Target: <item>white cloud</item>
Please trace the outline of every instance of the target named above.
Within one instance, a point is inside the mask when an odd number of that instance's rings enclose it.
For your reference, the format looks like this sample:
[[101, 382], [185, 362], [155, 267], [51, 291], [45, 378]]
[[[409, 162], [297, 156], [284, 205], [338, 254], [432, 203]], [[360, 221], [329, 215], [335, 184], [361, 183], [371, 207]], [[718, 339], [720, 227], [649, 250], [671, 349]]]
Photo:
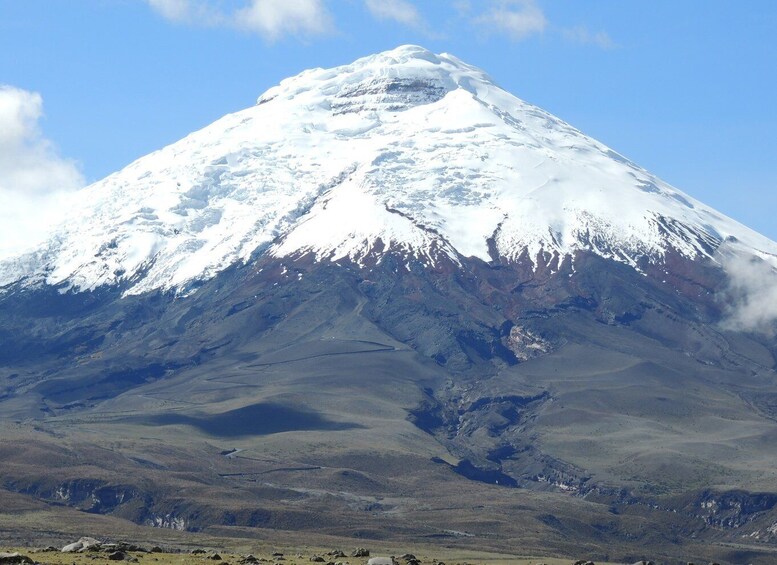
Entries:
[[726, 305], [726, 316], [722, 325], [727, 329], [774, 334], [777, 320], [777, 268], [768, 261], [756, 257], [733, 253], [718, 257], [729, 277], [728, 287], [723, 295]]
[[306, 36], [323, 34], [329, 32], [333, 26], [331, 17], [322, 0], [247, 0], [238, 8], [225, 9], [223, 4], [215, 0], [147, 0], [149, 6], [167, 20], [179, 23], [206, 26], [230, 27], [256, 33], [271, 41], [275, 41], [286, 35]]
[[321, 0], [253, 0], [250, 5], [236, 12], [234, 21], [237, 26], [248, 30], [258, 32], [270, 40], [275, 40], [286, 34], [301, 35], [316, 35], [325, 33], [331, 29], [331, 18]]
[[583, 26], [578, 26], [571, 28], [563, 29], [562, 33], [565, 39], [572, 42], [584, 45], [593, 45], [603, 49], [611, 49], [616, 47], [616, 45], [606, 32], [602, 31], [596, 32], [592, 32]]
[[489, 33], [502, 33], [517, 41], [523, 40], [530, 36], [544, 32], [548, 23], [544, 14], [534, 0], [499, 0], [494, 2], [490, 10], [477, 17], [474, 21]]
[[365, 0], [366, 7], [374, 17], [384, 20], [392, 20], [411, 27], [418, 27], [422, 25], [422, 19], [416, 7], [411, 3], [406, 0]]
[[59, 156], [53, 145], [41, 132], [39, 122], [43, 115], [43, 103], [40, 94], [9, 86], [0, 85], [0, 258], [9, 256], [39, 242], [60, 212], [62, 199], [68, 193], [84, 185], [84, 180], [75, 163]]
[[183, 22], [189, 20], [194, 10], [194, 4], [189, 0], [148, 0], [149, 5], [161, 15], [165, 18], [172, 21]]

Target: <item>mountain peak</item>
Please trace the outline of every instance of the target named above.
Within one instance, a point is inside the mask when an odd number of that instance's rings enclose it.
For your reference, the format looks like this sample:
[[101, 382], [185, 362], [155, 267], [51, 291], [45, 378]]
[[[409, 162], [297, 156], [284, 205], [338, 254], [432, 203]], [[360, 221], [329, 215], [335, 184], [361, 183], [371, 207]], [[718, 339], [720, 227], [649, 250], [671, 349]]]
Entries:
[[404, 45], [394, 49], [358, 59], [353, 63], [329, 69], [311, 69], [283, 81], [260, 96], [256, 103], [260, 105], [276, 99], [304, 101], [310, 104], [323, 104], [331, 107], [334, 113], [345, 113], [383, 110], [400, 111], [416, 105], [437, 102], [449, 92], [461, 88], [476, 95], [491, 83], [489, 77], [479, 69], [467, 65], [455, 57], [445, 54], [437, 55], [422, 47], [414, 45]]
[[312, 69], [281, 82], [259, 98], [257, 105], [228, 116], [170, 146], [149, 155], [76, 194], [66, 220], [47, 244], [31, 255], [0, 263], [0, 286], [27, 279], [81, 290], [122, 283], [133, 293], [162, 289], [184, 289], [233, 265], [263, 255], [283, 257], [309, 255], [320, 261], [379, 262], [385, 253], [396, 252], [432, 265], [446, 260], [455, 264], [472, 257], [485, 261], [547, 263], [587, 252], [636, 267], [643, 262], [661, 263], [670, 252], [689, 259], [711, 258], [723, 241], [731, 240], [761, 256], [777, 256], [777, 245], [689, 197], [559, 119], [497, 87], [484, 72], [450, 56], [407, 45], [331, 69]]

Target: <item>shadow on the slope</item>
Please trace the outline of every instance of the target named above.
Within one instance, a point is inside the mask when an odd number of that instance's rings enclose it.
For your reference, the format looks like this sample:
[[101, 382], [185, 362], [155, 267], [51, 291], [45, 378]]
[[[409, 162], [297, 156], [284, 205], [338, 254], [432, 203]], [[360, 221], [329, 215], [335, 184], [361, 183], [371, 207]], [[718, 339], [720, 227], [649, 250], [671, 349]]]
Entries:
[[318, 413], [273, 403], [258, 403], [222, 413], [203, 415], [193, 415], [178, 413], [162, 414], [132, 419], [142, 424], [158, 426], [179, 425], [186, 425], [194, 427], [207, 434], [219, 437], [235, 437], [265, 435], [290, 431], [333, 431], [363, 428], [360, 424], [345, 422], [338, 422], [329, 420]]

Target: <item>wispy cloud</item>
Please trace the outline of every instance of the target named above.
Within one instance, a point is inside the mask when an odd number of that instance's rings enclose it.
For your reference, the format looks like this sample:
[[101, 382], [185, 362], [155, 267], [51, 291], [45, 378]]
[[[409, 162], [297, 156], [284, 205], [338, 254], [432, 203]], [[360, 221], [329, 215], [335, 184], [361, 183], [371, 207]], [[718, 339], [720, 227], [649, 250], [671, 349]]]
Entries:
[[43, 102], [40, 94], [9, 86], [0, 85], [0, 258], [12, 255], [23, 248], [39, 242], [58, 212], [60, 201], [65, 194], [83, 186], [84, 180], [76, 164], [72, 161], [59, 156], [53, 144], [41, 132], [39, 122], [43, 115]]
[[297, 35], [318, 35], [326, 33], [332, 29], [332, 18], [321, 0], [254, 0], [251, 4], [235, 13], [235, 22], [238, 27], [257, 32], [271, 40], [275, 40], [286, 34]]
[[734, 253], [728, 255], [718, 257], [729, 277], [728, 287], [723, 295], [726, 304], [726, 316], [722, 325], [727, 329], [763, 333], [774, 335], [777, 324], [777, 268], [769, 262], [760, 258]]
[[165, 18], [171, 21], [180, 22], [187, 22], [191, 17], [194, 5], [191, 0], [147, 0], [149, 5], [156, 11]]
[[452, 3], [455, 12], [460, 16], [465, 16], [470, 13], [472, 9], [472, 5], [470, 0], [454, 0]]
[[562, 34], [565, 39], [571, 42], [583, 45], [592, 45], [606, 50], [615, 48], [616, 44], [605, 31], [593, 32], [584, 26], [576, 26], [572, 28], [561, 29]]
[[249, 0], [240, 8], [225, 9], [222, 3], [212, 0], [147, 0], [149, 6], [166, 19], [173, 22], [210, 27], [229, 27], [258, 34], [270, 41], [275, 41], [286, 35], [292, 35], [302, 37], [326, 34], [333, 29], [333, 19], [322, 0]]
[[209, 26], [219, 25], [225, 23], [226, 19], [224, 14], [206, 0], [147, 0], [148, 4], [158, 13], [167, 20], [178, 23], [193, 24]]
[[534, 35], [543, 33], [547, 27], [548, 22], [543, 12], [534, 0], [499, 0], [494, 2], [490, 9], [475, 18], [474, 22], [487, 33], [497, 33], [506, 35], [516, 42]]
[[[341, 0], [145, 0], [152, 9], [168, 21], [188, 25], [208, 27], [224, 27], [255, 33], [272, 42], [289, 35], [304, 38], [331, 34], [336, 28], [333, 13], [328, 9]], [[512, 41], [519, 41], [548, 32], [571, 43], [594, 46], [603, 49], [611, 49], [618, 46], [605, 31], [592, 31], [584, 25], [560, 27], [549, 22], [538, 0], [453, 0], [447, 5], [452, 15], [467, 25], [473, 25], [487, 35], [501, 35]], [[415, 0], [363, 0], [363, 5], [376, 20], [392, 21], [421, 32], [428, 37], [437, 36], [422, 15]], [[357, 4], [356, 0], [347, 3], [351, 10]]]
[[378, 19], [385, 20], [392, 20], [411, 27], [422, 27], [423, 21], [415, 5], [406, 0], [365, 0], [365, 5], [372, 15]]

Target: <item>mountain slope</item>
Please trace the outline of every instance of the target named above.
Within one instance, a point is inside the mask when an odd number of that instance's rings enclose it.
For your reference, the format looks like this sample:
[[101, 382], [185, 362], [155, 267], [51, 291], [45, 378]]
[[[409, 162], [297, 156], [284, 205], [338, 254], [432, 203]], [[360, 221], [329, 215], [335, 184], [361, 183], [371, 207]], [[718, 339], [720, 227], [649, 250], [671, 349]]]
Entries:
[[777, 254], [777, 245], [671, 187], [560, 120], [498, 88], [485, 74], [449, 55], [435, 55], [419, 47], [406, 46], [333, 69], [307, 71], [262, 94], [256, 106], [228, 116], [176, 143], [144, 158], [77, 194], [65, 220], [46, 247], [31, 255], [0, 265], [0, 285], [26, 277], [85, 290], [130, 281], [128, 292], [136, 294], [158, 289], [183, 289], [259, 252], [281, 257], [313, 252], [317, 259], [361, 261], [390, 247], [426, 259], [426, 263], [457, 262], [459, 257], [547, 263], [554, 254], [571, 258], [580, 249], [635, 266], [641, 261], [662, 262], [669, 251], [690, 258], [711, 256], [722, 242], [735, 239], [750, 252], [768, 258]]
[[407, 46], [334, 69], [306, 71], [262, 95], [258, 103], [137, 162], [77, 195], [67, 220], [37, 252], [3, 263], [0, 302], [0, 484], [5, 490], [166, 528], [261, 527], [492, 547], [521, 547], [570, 555], [578, 549], [634, 561], [648, 548], [659, 558], [726, 555], [731, 562], [773, 562], [777, 516], [777, 403], [776, 344], [772, 336], [731, 330], [721, 323], [731, 308], [729, 256], [772, 263], [777, 245], [683, 194], [557, 119], [499, 89], [481, 72], [452, 57]]

